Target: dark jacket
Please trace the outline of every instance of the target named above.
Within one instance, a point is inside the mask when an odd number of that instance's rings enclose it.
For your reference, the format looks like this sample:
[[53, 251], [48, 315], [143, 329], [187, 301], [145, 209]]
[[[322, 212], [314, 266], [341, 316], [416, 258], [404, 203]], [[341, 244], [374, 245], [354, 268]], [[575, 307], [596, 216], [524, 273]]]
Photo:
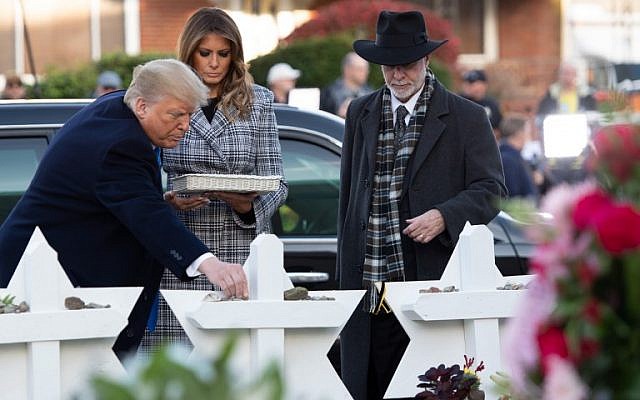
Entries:
[[502, 160], [505, 179], [505, 183], [511, 198], [518, 197], [523, 197], [533, 199], [537, 198], [537, 189], [532, 179], [531, 172], [528, 167], [520, 152], [506, 141], [501, 141], [499, 147]]
[[36, 226], [40, 228], [48, 242], [58, 254], [58, 259], [74, 286], [91, 287], [144, 286], [143, 291], [130, 316], [128, 325], [116, 341], [113, 349], [120, 354], [134, 350], [142, 337], [153, 297], [158, 288], [164, 264], [180, 277], [188, 280], [185, 271], [187, 266], [208, 250], [177, 218], [171, 207], [163, 200], [159, 169], [151, 143], [132, 112], [123, 102], [123, 90], [102, 97], [79, 112], [61, 128], [39, 166], [30, 186], [0, 229], [0, 287], [6, 287]]
[[[417, 275], [418, 280], [440, 279], [465, 223], [486, 224], [496, 215], [498, 198], [505, 195], [501, 162], [496, 143], [485, 110], [481, 107], [450, 92], [436, 82], [421, 137], [409, 162], [402, 196], [408, 196], [410, 212], [414, 217], [434, 208], [442, 212], [446, 225], [446, 231], [430, 243], [416, 245]], [[362, 270], [365, 251], [366, 233], [374, 175], [375, 156], [382, 106], [382, 89], [355, 100], [351, 103], [347, 116], [342, 154], [338, 232], [338, 273], [341, 289], [362, 289]], [[363, 399], [366, 388], [367, 369], [369, 350], [369, 320], [361, 305], [356, 310], [341, 335], [343, 380], [355, 399]]]

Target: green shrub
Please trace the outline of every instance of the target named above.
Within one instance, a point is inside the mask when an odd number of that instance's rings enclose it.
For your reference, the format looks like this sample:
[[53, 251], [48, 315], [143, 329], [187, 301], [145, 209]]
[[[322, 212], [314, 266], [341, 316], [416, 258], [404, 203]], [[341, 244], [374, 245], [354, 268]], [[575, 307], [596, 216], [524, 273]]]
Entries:
[[134, 67], [138, 65], [154, 59], [163, 58], [174, 58], [172, 54], [149, 53], [132, 56], [119, 52], [105, 55], [100, 61], [87, 63], [73, 69], [61, 69], [54, 67], [47, 68], [43, 78], [39, 83], [39, 94], [34, 88], [30, 88], [29, 97], [34, 98], [38, 97], [43, 98], [84, 98], [91, 97], [96, 85], [96, 80], [100, 72], [107, 70], [112, 70], [118, 73], [122, 79], [123, 87], [128, 87]]
[[98, 400], [164, 400], [168, 399], [183, 400], [232, 400], [254, 398], [269, 400], [282, 400], [284, 396], [283, 380], [279, 367], [274, 363], [269, 365], [260, 376], [250, 382], [244, 382], [231, 367], [231, 357], [236, 348], [237, 336], [230, 335], [217, 357], [207, 360], [190, 360], [186, 362], [187, 350], [177, 348], [164, 348], [155, 353], [151, 358], [129, 368], [130, 377], [115, 379], [101, 375], [95, 376], [91, 382], [91, 387], [87, 392], [76, 395], [76, 399], [92, 398]]
[[[349, 32], [320, 38], [301, 39], [288, 45], [282, 45], [270, 53], [252, 60], [250, 70], [256, 82], [266, 87], [266, 79], [269, 68], [274, 64], [280, 62], [286, 62], [303, 73], [296, 83], [298, 87], [325, 87], [341, 75], [341, 61], [345, 54], [352, 50], [353, 37]], [[442, 62], [431, 58], [430, 66], [440, 81], [446, 86], [450, 86], [452, 81], [450, 72]], [[371, 63], [370, 68], [369, 83], [374, 88], [380, 87], [384, 82], [380, 67]]]

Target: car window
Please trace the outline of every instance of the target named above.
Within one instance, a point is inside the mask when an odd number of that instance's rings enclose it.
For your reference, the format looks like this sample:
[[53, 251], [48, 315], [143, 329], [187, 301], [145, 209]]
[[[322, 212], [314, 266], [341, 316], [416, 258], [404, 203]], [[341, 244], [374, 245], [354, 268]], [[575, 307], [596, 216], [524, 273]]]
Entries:
[[317, 144], [299, 140], [287, 139], [281, 139], [284, 172], [289, 186], [289, 193], [285, 204], [281, 206], [274, 217], [273, 229], [275, 234], [282, 237], [301, 236], [336, 235], [339, 183], [340, 161], [339, 155]]
[[30, 183], [35, 173], [39, 163], [47, 147], [47, 139], [43, 137], [41, 138], [0, 138], [0, 223], [2, 223]]

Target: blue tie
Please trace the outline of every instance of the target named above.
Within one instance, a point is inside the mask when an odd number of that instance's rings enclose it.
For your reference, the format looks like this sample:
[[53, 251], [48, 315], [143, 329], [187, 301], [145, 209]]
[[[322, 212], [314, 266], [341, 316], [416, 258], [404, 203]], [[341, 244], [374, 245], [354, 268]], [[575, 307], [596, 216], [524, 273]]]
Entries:
[[[158, 315], [159, 296], [159, 292], [155, 292], [154, 298], [147, 323], [147, 329], [150, 333], [155, 331]], [[158, 147], [154, 147], [154, 151], [156, 158], [156, 160], [160, 168], [162, 167], [162, 148]]]

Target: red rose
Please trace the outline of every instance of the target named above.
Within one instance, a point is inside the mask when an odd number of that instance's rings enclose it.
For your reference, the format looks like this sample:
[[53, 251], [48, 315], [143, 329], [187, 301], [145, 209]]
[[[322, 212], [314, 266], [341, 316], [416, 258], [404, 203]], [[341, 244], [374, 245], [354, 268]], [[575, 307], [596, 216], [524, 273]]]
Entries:
[[632, 176], [632, 172], [635, 165], [640, 157], [640, 130], [637, 126], [625, 125], [613, 125], [602, 128], [594, 137], [593, 143], [596, 151], [589, 161], [589, 165], [591, 169], [603, 168], [611, 172], [619, 182], [625, 182]]
[[538, 346], [540, 350], [540, 357], [544, 374], [546, 375], [549, 367], [550, 357], [554, 355], [562, 358], [563, 359], [568, 359], [569, 355], [567, 343], [564, 333], [561, 329], [555, 326], [550, 326], [546, 327], [542, 327], [539, 332], [537, 338]]
[[576, 204], [573, 211], [572, 216], [573, 221], [577, 229], [584, 229], [590, 226], [594, 223], [594, 219], [601, 213], [612, 207], [613, 204], [611, 199], [606, 194], [599, 190], [590, 193], [581, 198]]
[[620, 254], [628, 250], [634, 249], [640, 247], [640, 214], [630, 204], [624, 204], [612, 206], [600, 211], [593, 219], [593, 224], [599, 240], [603, 247], [609, 252], [613, 254]]

